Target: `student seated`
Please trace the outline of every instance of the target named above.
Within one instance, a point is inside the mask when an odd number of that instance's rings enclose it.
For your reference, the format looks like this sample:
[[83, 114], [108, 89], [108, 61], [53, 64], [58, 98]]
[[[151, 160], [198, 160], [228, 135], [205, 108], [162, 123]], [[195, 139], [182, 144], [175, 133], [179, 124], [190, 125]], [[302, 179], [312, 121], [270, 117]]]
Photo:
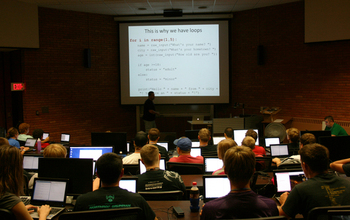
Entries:
[[215, 145], [209, 145], [209, 141], [211, 140], [211, 131], [206, 128], [202, 128], [198, 133], [198, 139], [200, 143], [201, 150], [202, 156], [217, 156], [217, 146]]
[[11, 146], [18, 147], [16, 148], [20, 149], [20, 145], [19, 141], [16, 140], [19, 135], [19, 133], [17, 129], [13, 127], [12, 127], [8, 130], [7, 135], [7, 136], [9, 143], [9, 145]]
[[272, 199], [264, 197], [255, 193], [255, 192], [250, 189], [250, 180], [254, 173], [256, 164], [255, 155], [250, 148], [243, 146], [236, 146], [238, 147], [233, 147], [227, 150], [224, 157], [224, 162], [225, 172], [228, 176], [231, 186], [231, 192], [225, 196], [208, 202], [203, 206], [200, 218], [201, 220], [210, 219], [233, 219], [254, 218], [272, 216], [278, 216], [278, 211], [276, 203]]
[[141, 159], [140, 152], [142, 147], [147, 144], [148, 140], [147, 135], [145, 132], [141, 131], [139, 131], [136, 135], [133, 142], [135, 150], [135, 152], [123, 158], [123, 164], [138, 164], [138, 160]]
[[[227, 150], [238, 145], [236, 143], [233, 139], [224, 139], [218, 143], [217, 150], [218, 158], [222, 160], [223, 160], [225, 154]], [[224, 167], [221, 168], [213, 172], [212, 175], [225, 175]]]
[[300, 133], [298, 129], [296, 128], [290, 128], [286, 130], [287, 134], [287, 138], [289, 142], [288, 145], [289, 155], [297, 155], [300, 148], [299, 145], [300, 137]]
[[19, 197], [23, 192], [23, 158], [21, 154], [19, 149], [13, 146], [7, 145], [2, 145], [0, 148], [0, 208], [12, 212], [17, 220], [33, 220], [29, 213], [34, 211], [27, 211], [34, 208], [37, 209], [39, 216], [39, 220], [45, 220], [51, 209], [49, 205], [44, 205], [39, 208], [32, 205], [25, 205]]
[[30, 125], [26, 123], [21, 123], [19, 126], [19, 131], [20, 133], [18, 137], [17, 136], [17, 140], [24, 141], [26, 141], [28, 137], [29, 138], [33, 138], [32, 136], [28, 135], [29, 131]]
[[202, 163], [203, 165], [203, 160], [204, 160], [202, 156], [193, 157], [190, 155], [191, 151], [192, 143], [190, 139], [186, 137], [182, 137], [174, 141], [174, 144], [177, 145], [177, 153], [180, 155], [177, 157], [173, 157], [168, 161], [171, 162], [190, 163]]
[[[265, 147], [259, 146], [254, 144], [254, 148], [252, 148], [253, 152], [257, 155], [255, 156], [266, 156], [266, 152], [264, 148]], [[257, 131], [256, 133], [253, 129], [249, 129], [246, 133], [245, 136], [248, 137], [248, 136], [253, 138], [255, 142], [253, 143], [256, 143], [257, 139]]]
[[339, 160], [334, 162], [330, 164], [330, 168], [335, 171], [340, 173], [345, 174], [349, 177], [350, 175], [350, 158], [346, 158], [348, 159]]
[[157, 147], [150, 144], [146, 144], [141, 150], [141, 161], [145, 166], [147, 171], [144, 173], [138, 176], [137, 191], [169, 191], [180, 190], [184, 193], [187, 192], [183, 181], [180, 175], [173, 171], [160, 170], [160, 164], [159, 166], [161, 156]]
[[[43, 135], [44, 131], [41, 129], [35, 129], [33, 132], [33, 138], [37, 140], [40, 139], [41, 141], [41, 147], [42, 149], [47, 147], [47, 146], [51, 144], [47, 142], [49, 142], [49, 137], [47, 137], [44, 141], [43, 139]], [[36, 145], [37, 147], [37, 142]]]
[[310, 210], [316, 207], [350, 205], [350, 182], [345, 179], [328, 172], [329, 162], [329, 152], [327, 148], [319, 144], [315, 143], [316, 144], [309, 144], [302, 147], [299, 151], [302, 168], [308, 180], [295, 186], [290, 193], [286, 192], [281, 195], [280, 200], [281, 205], [279, 208], [279, 213], [284, 216], [294, 218], [296, 214], [302, 214], [305, 220], [306, 219]]
[[[247, 147], [251, 148], [254, 153], [256, 156], [257, 157], [261, 157], [263, 156], [262, 151], [258, 150], [256, 150], [256, 147], [260, 147], [255, 145], [256, 141], [253, 137], [250, 136], [246, 136], [242, 141], [242, 145]], [[264, 151], [265, 153], [265, 150]], [[257, 152], [259, 153], [256, 153]]]
[[75, 206], [73, 211], [78, 211], [91, 210], [129, 207], [140, 207], [143, 211], [145, 217], [141, 219], [146, 219], [150, 220], [157, 219], [155, 214], [148, 204], [140, 194], [134, 193], [128, 191], [119, 187], [119, 182], [123, 175], [124, 171], [121, 157], [114, 153], [106, 153], [101, 156], [96, 163], [97, 172], [97, 176], [101, 179], [101, 186], [98, 190], [81, 195], [77, 198]]
[[160, 138], [160, 131], [156, 128], [151, 128], [148, 133], [149, 144], [153, 144], [154, 145], [158, 148], [159, 152], [161, 155], [161, 157], [165, 158], [166, 161], [170, 160], [169, 159], [168, 150], [167, 152], [166, 148], [157, 144]]
[[8, 139], [1, 137], [0, 138], [0, 146], [5, 145], [10, 145]]

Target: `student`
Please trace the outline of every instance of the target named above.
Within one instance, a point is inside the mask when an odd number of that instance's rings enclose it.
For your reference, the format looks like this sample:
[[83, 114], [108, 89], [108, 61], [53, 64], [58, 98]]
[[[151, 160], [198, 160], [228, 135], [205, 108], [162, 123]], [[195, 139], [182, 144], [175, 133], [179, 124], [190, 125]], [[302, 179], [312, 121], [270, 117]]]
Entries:
[[[217, 150], [218, 158], [222, 160], [223, 160], [225, 154], [227, 150], [238, 145], [236, 143], [233, 139], [224, 139], [218, 143]], [[221, 168], [213, 172], [212, 175], [225, 175], [224, 167]]]
[[22, 141], [26, 141], [28, 137], [29, 138], [33, 138], [32, 136], [28, 135], [29, 131], [30, 125], [26, 123], [21, 123], [19, 126], [19, 130], [20, 134], [17, 139], [17, 140]]
[[254, 153], [257, 157], [261, 157], [265, 155], [263, 154], [265, 151], [266, 150], [261, 151], [260, 149], [256, 149], [256, 147], [261, 147], [255, 145], [256, 141], [253, 137], [249, 136], [246, 136], [242, 141], [242, 145], [251, 148]]
[[301, 163], [304, 172], [308, 180], [295, 186], [290, 193], [283, 193], [280, 198], [281, 205], [279, 208], [280, 215], [293, 218], [298, 214], [302, 214], [305, 220], [306, 219], [310, 210], [316, 207], [350, 205], [350, 182], [345, 179], [328, 172], [329, 162], [329, 152], [327, 148], [319, 144], [315, 143], [316, 144], [309, 144], [304, 146], [299, 150]]
[[19, 133], [17, 129], [13, 127], [11, 127], [8, 131], [7, 136], [9, 143], [9, 145], [17, 147], [19, 149], [20, 149], [20, 145], [18, 141], [16, 140], [19, 135]]
[[[43, 149], [50, 145], [51, 144], [47, 142], [49, 142], [49, 137], [47, 137], [44, 141], [43, 139], [43, 135], [44, 131], [41, 129], [35, 129], [33, 132], [33, 138], [37, 140], [40, 139], [41, 141], [41, 148]], [[36, 144], [37, 146], [37, 143]]]
[[289, 141], [288, 146], [289, 155], [297, 155], [300, 148], [299, 144], [300, 138], [300, 133], [298, 129], [296, 128], [290, 128], [286, 130], [287, 134], [287, 140]]
[[206, 128], [202, 128], [198, 133], [198, 139], [200, 143], [201, 151], [202, 156], [217, 156], [217, 146], [215, 145], [209, 145], [209, 141], [211, 140], [211, 134], [210, 130]]
[[140, 194], [130, 192], [119, 187], [119, 182], [123, 175], [124, 171], [121, 157], [114, 153], [106, 153], [101, 156], [96, 163], [97, 172], [97, 176], [101, 179], [101, 186], [98, 190], [81, 195], [77, 198], [75, 206], [73, 211], [95, 210], [100, 209], [106, 209], [122, 207], [140, 207], [143, 211], [143, 215], [144, 215], [142, 219], [146, 219], [150, 220], [157, 219], [155, 214], [148, 204]]
[[232, 191], [225, 196], [208, 202], [203, 206], [200, 218], [201, 220], [210, 219], [232, 219], [255, 218], [271, 216], [278, 216], [278, 210], [275, 201], [257, 194], [250, 189], [250, 180], [254, 173], [255, 169], [255, 155], [250, 148], [243, 146], [236, 146], [238, 147], [233, 147], [227, 150], [224, 157], [224, 162], [225, 172], [228, 176]]
[[[138, 176], [137, 191], [169, 191], [180, 190], [184, 193], [187, 192], [183, 181], [180, 175], [173, 171], [160, 170], [160, 164], [159, 166], [161, 156], [157, 147], [151, 144], [147, 144], [142, 148], [140, 153], [142, 162], [146, 168], [146, 172]], [[182, 197], [174, 198], [175, 200], [183, 198]]]
[[183, 138], [176, 139], [174, 142], [175, 145], [177, 145], [177, 153], [180, 155], [177, 157], [173, 157], [168, 161], [171, 162], [190, 163], [203, 163], [203, 159], [204, 160], [202, 156], [193, 157], [190, 155], [191, 151], [192, 143], [190, 139], [186, 137], [181, 137]]
[[45, 205], [41, 206], [41, 208], [30, 205], [25, 206], [19, 197], [23, 190], [23, 158], [18, 148], [8, 145], [0, 146], [0, 208], [8, 210], [13, 213], [17, 220], [33, 220], [29, 213], [34, 211], [28, 211], [28, 209], [36, 208], [39, 215], [39, 220], [45, 220], [51, 209], [49, 205]]
[[161, 146], [157, 144], [160, 138], [160, 131], [156, 128], [151, 128], [148, 133], [149, 144], [153, 144], [154, 145], [158, 148], [159, 152], [161, 155], [161, 157], [165, 158], [166, 161], [170, 160], [169, 159], [168, 151], [162, 146]]
[[245, 136], [248, 137], [248, 136], [253, 138], [255, 142], [254, 143], [254, 148], [252, 148], [253, 152], [257, 155], [255, 156], [266, 156], [266, 152], [264, 148], [264, 147], [256, 145], [255, 144], [257, 140], [257, 131], [256, 133], [253, 129], [249, 129], [246, 133]]
[[8, 139], [1, 137], [0, 138], [0, 146], [5, 145], [10, 145]]
[[348, 136], [348, 135], [344, 128], [339, 125], [340, 124], [335, 123], [333, 117], [331, 116], [326, 116], [324, 119], [326, 126], [325, 131], [331, 131], [331, 135], [334, 136]]
[[224, 137], [227, 139], [233, 139], [233, 128], [229, 127], [227, 127], [224, 131]]
[[147, 144], [148, 140], [147, 135], [145, 132], [141, 131], [139, 131], [136, 135], [133, 142], [135, 148], [135, 152], [123, 158], [123, 164], [138, 164], [138, 160], [141, 159], [140, 152], [142, 147]]

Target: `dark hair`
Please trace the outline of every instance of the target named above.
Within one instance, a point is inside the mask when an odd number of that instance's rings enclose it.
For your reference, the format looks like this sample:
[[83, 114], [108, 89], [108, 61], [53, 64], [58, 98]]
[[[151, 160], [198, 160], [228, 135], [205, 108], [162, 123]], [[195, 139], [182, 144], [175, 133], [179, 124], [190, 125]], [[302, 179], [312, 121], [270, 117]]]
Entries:
[[322, 145], [315, 143], [313, 144], [308, 144], [302, 147], [299, 151], [300, 157], [302, 162], [304, 162], [309, 166], [311, 170], [315, 172], [322, 173], [328, 170], [329, 166], [329, 152], [327, 148]]
[[248, 147], [242, 146], [236, 146], [238, 147], [233, 147], [228, 149], [225, 154], [224, 161], [225, 170], [230, 180], [231, 181], [235, 183], [245, 183], [249, 181], [252, 176], [254, 172], [255, 166], [256, 161], [254, 152]]
[[38, 139], [38, 138], [42, 139], [42, 138], [44, 131], [41, 129], [35, 129], [32, 134], [33, 138]]
[[300, 141], [302, 145], [305, 145], [314, 143], [318, 142], [316, 140], [316, 137], [311, 133], [305, 133], [301, 136]]
[[96, 163], [97, 173], [102, 182], [109, 185], [117, 182], [120, 175], [123, 167], [122, 158], [118, 155], [114, 153], [105, 153], [98, 159]]
[[7, 137], [8, 139], [14, 137], [19, 134], [18, 130], [16, 128], [12, 127], [8, 130], [7, 135]]
[[224, 132], [228, 138], [233, 138], [233, 128], [229, 127], [227, 127]]
[[323, 119], [326, 120], [327, 120], [327, 119], [332, 122], [334, 122], [334, 118], [331, 116], [327, 116]]
[[136, 147], [142, 148], [143, 146], [147, 144], [148, 140], [147, 135], [145, 132], [141, 131], [137, 132], [137, 133], [134, 139], [134, 140]]
[[23, 193], [23, 182], [24, 184], [23, 175], [23, 157], [21, 154], [19, 149], [13, 146], [7, 145], [2, 145], [0, 148], [0, 198], [6, 192], [14, 193], [17, 197]]
[[257, 131], [256, 133], [253, 129], [249, 129], [246, 133], [245, 136], [249, 136], [253, 138], [254, 138], [255, 142], [257, 139]]
[[152, 95], [150, 94], [154, 94], [154, 92], [153, 91], [149, 91], [148, 93], [148, 97]]
[[160, 131], [156, 128], [151, 128], [148, 132], [149, 139], [152, 141], [156, 141], [160, 135]]

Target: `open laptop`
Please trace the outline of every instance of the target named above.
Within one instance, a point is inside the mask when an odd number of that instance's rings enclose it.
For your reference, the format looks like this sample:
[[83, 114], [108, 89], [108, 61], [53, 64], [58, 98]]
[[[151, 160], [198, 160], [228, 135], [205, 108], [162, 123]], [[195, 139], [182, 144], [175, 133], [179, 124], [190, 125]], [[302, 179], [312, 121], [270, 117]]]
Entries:
[[194, 115], [196, 116], [192, 116], [192, 124], [202, 124], [204, 120], [204, 116], [202, 115]]
[[223, 161], [220, 159], [216, 157], [204, 157], [205, 171], [207, 173], [212, 173], [217, 170], [223, 167]]
[[230, 183], [228, 177], [225, 175], [203, 175], [203, 181], [204, 193], [203, 198], [204, 202], [208, 202], [209, 201], [226, 195], [231, 192], [231, 188]]
[[42, 138], [44, 141], [48, 136], [49, 138], [49, 133], [48, 132], [44, 132]]
[[302, 168], [298, 168], [300, 169], [287, 169], [275, 170], [273, 171], [276, 188], [276, 196], [278, 200], [279, 196], [285, 192], [290, 192], [294, 187], [296, 185], [307, 180], [303, 171]]
[[61, 140], [60, 144], [65, 145], [69, 145], [70, 139], [70, 134], [66, 133], [62, 133], [61, 136]]
[[24, 146], [27, 147], [31, 148], [29, 149], [34, 149], [36, 144], [37, 140], [33, 138], [27, 138]]
[[168, 141], [158, 141], [157, 144], [163, 147], [168, 151]]
[[[47, 217], [47, 219], [51, 219], [61, 212], [65, 209], [66, 197], [67, 193], [68, 179], [41, 178], [34, 178], [34, 184], [33, 191], [30, 204], [37, 206], [48, 204], [52, 209], [50, 213]], [[38, 212], [33, 212], [29, 214], [35, 219], [39, 218]]]
[[23, 169], [24, 169], [31, 172], [37, 172], [38, 168], [39, 160], [40, 157], [44, 157], [41, 155], [34, 155], [36, 156], [30, 155], [23, 155]]
[[137, 186], [138, 178], [136, 177], [124, 177], [120, 180], [119, 185], [120, 188], [128, 190], [130, 192], [136, 193], [137, 191]]
[[223, 136], [221, 137], [213, 137], [213, 141], [214, 145], [217, 145], [220, 141], [225, 139], [225, 137]]
[[69, 158], [81, 158], [92, 159], [95, 161], [97, 161], [101, 155], [105, 154], [106, 153], [112, 153], [113, 151], [113, 146], [82, 146], [80, 147], [70, 147]]
[[192, 142], [192, 148], [195, 147], [200, 147], [200, 142], [197, 140], [193, 141], [195, 140], [191, 140]]
[[[238, 145], [240, 146], [243, 140], [246, 136], [246, 131], [247, 133], [248, 129], [239, 129], [237, 130], [233, 130], [234, 138], [233, 138]], [[259, 133], [258, 129], [253, 129], [257, 134], [258, 135], [257, 138], [255, 145], [259, 145]]]
[[[139, 160], [140, 174], [142, 174], [146, 172], [146, 168], [144, 164], [142, 163], [140, 159]], [[161, 158], [160, 161], [160, 165], [159, 163], [160, 167], [159, 166], [160, 170], [165, 170], [166, 168], [166, 164], [164, 163], [166, 163], [164, 158]]]
[[271, 144], [280, 144], [280, 139], [277, 137], [273, 137], [271, 138], [265, 138], [265, 145], [266, 147], [270, 147]]
[[271, 157], [285, 158], [289, 156], [288, 144], [271, 144], [270, 147], [270, 151]]
[[201, 148], [199, 147], [192, 147], [191, 150], [190, 155], [193, 157], [201, 156]]

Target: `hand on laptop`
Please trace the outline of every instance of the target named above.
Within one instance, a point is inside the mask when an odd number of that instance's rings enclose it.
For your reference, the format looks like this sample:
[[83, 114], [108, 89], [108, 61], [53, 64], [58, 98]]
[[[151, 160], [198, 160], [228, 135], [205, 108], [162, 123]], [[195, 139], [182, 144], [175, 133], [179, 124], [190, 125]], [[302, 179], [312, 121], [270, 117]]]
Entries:
[[48, 205], [42, 205], [41, 208], [37, 207], [37, 211], [40, 218], [41, 219], [42, 217], [46, 217], [42, 219], [46, 219], [46, 218], [49, 214], [51, 210], [50, 206]]
[[30, 204], [25, 206], [29, 213], [35, 212], [34, 211], [38, 208], [37, 207]]

